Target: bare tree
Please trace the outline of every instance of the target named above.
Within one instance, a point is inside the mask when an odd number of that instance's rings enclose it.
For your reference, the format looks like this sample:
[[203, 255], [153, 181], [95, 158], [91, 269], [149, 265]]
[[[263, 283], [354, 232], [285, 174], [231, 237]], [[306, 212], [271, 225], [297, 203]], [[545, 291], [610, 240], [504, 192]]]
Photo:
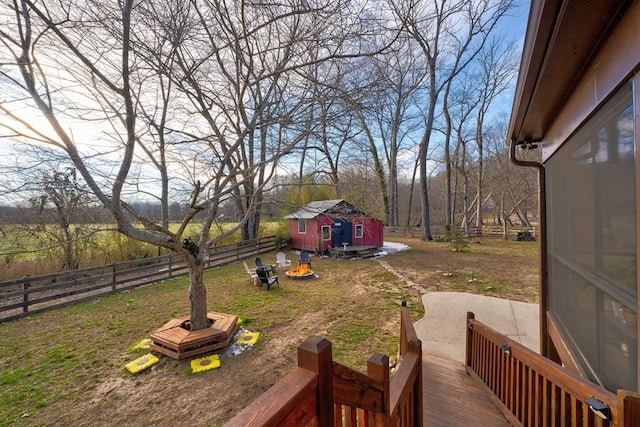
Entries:
[[494, 100], [509, 87], [516, 75], [518, 59], [514, 42], [506, 43], [500, 38], [495, 38], [485, 45], [484, 49], [478, 54], [478, 60], [480, 80], [477, 86], [480, 92], [479, 96], [480, 102], [476, 111], [476, 118], [475, 122], [477, 151], [478, 158], [477, 162], [476, 201], [476, 231], [481, 234], [483, 222], [482, 209], [485, 202], [483, 189], [485, 169], [484, 158], [485, 154], [484, 129], [487, 114]]
[[[461, 223], [466, 236], [470, 236], [469, 221], [469, 216], [471, 208], [470, 195], [470, 176], [473, 164], [473, 154], [468, 146], [475, 134], [469, 124], [469, 119], [481, 101], [474, 88], [473, 80], [463, 77], [468, 73], [463, 73], [460, 84], [455, 87], [453, 117], [450, 113], [448, 101], [445, 105], [445, 117], [447, 117], [447, 130], [453, 129], [453, 136], [456, 140], [456, 147], [454, 151], [453, 162], [458, 175], [462, 180], [462, 205], [460, 209], [462, 213]], [[445, 210], [449, 216], [449, 222], [445, 222], [445, 225], [455, 226], [455, 208], [451, 201], [455, 198], [456, 190], [452, 198], [451, 189], [451, 167], [447, 165], [445, 176], [447, 193], [446, 197]], [[445, 136], [445, 151], [448, 152], [450, 135]], [[445, 162], [452, 160], [446, 155]], [[445, 99], [449, 98], [447, 89], [447, 95]]]
[[399, 40], [392, 51], [371, 59], [371, 74], [373, 90], [369, 90], [370, 95], [366, 111], [368, 119], [363, 121], [364, 125], [373, 128], [381, 144], [388, 173], [386, 215], [388, 226], [399, 226], [399, 177], [402, 155], [408, 153], [415, 143], [411, 136], [419, 127], [419, 111], [417, 107], [421, 102], [423, 85], [427, 70], [422, 55], [416, 51], [416, 44], [409, 36]]
[[427, 81], [428, 93], [422, 137], [420, 142], [419, 157], [420, 192], [422, 199], [422, 211], [423, 239], [432, 240], [430, 228], [430, 211], [427, 181], [428, 175], [427, 160], [436, 113], [436, 107], [446, 85], [471, 63], [495, 28], [498, 22], [513, 6], [513, 0], [466, 0], [454, 2], [443, 0], [424, 1], [418, 0], [410, 0], [406, 2], [392, 1], [400, 19], [406, 23], [408, 32], [418, 43], [426, 60], [428, 68], [428, 77]]
[[[239, 227], [249, 236], [256, 235], [263, 193], [281, 158], [289, 153], [304, 138], [307, 126], [300, 128], [298, 118], [308, 118], [312, 103], [303, 69], [330, 59], [360, 56], [358, 41], [377, 32], [372, 21], [360, 19], [367, 5], [331, 0], [314, 4], [296, 1], [251, 3], [230, 1], [189, 0], [104, 3], [98, 0], [52, 1], [12, 0], [1, 7], [0, 47], [2, 83], [11, 87], [10, 98], [0, 102], [4, 135], [44, 143], [66, 154], [97, 200], [111, 213], [119, 231], [129, 237], [179, 253], [189, 267], [192, 330], [207, 328], [206, 289], [203, 278], [206, 247], [223, 236], [208, 236], [221, 205], [232, 200], [242, 207]], [[154, 222], [135, 209], [127, 198], [140, 195], [142, 187], [165, 204], [163, 221]], [[20, 116], [24, 107], [35, 107], [52, 129], [47, 133]], [[176, 229], [168, 227], [170, 201], [180, 199], [188, 206]], [[193, 245], [184, 244], [185, 230], [198, 214], [203, 216], [202, 231]], [[155, 190], [150, 186], [159, 176], [161, 189]], [[79, 135], [89, 121], [93, 131]]]
[[[79, 181], [74, 168], [50, 151], [39, 147], [34, 147], [28, 150], [29, 158], [18, 162], [12, 162], [6, 158], [0, 168], [0, 173], [5, 176], [10, 176], [11, 180], [3, 182], [0, 195], [11, 198], [20, 212], [20, 218], [14, 220], [12, 244], [12, 253], [36, 252], [47, 255], [57, 270], [76, 270], [87, 257], [83, 257], [95, 231], [91, 209], [91, 196], [83, 184]], [[11, 157], [15, 159], [19, 157], [16, 149]], [[31, 242], [38, 242], [37, 249]]]
[[[484, 136], [488, 155], [485, 159], [486, 165], [485, 185], [493, 189], [488, 196], [494, 209], [494, 221], [505, 227], [505, 239], [507, 226], [513, 223], [512, 216], [516, 216], [521, 224], [527, 226], [532, 225], [528, 212], [535, 210], [538, 192], [537, 172], [528, 168], [519, 168], [509, 161], [509, 148], [503, 139], [508, 125], [508, 118], [501, 116], [492, 121], [485, 129]], [[523, 151], [518, 157], [533, 161], [539, 161], [540, 150]]]

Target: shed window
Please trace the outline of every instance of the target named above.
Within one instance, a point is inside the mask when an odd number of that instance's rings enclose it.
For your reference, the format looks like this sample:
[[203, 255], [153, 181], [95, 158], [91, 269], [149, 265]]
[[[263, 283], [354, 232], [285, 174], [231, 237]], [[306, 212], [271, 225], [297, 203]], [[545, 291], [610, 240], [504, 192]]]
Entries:
[[325, 241], [331, 240], [331, 227], [326, 225], [323, 225], [321, 231], [322, 240]]
[[363, 238], [364, 234], [364, 227], [362, 224], [358, 224], [356, 225], [355, 226], [355, 238]]
[[627, 84], [617, 93], [572, 137], [546, 162], [548, 213], [549, 309], [558, 321], [566, 341], [591, 379], [614, 391], [619, 388], [635, 390], [637, 386], [637, 324], [636, 183], [634, 121], [631, 84]]
[[301, 234], [306, 234], [307, 232], [307, 224], [306, 219], [298, 219], [298, 233]]

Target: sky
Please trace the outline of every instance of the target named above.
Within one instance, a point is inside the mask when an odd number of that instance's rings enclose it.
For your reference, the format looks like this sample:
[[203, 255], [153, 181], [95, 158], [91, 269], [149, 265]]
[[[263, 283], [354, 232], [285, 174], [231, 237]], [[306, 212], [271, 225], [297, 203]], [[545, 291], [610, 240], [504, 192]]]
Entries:
[[[518, 7], [513, 10], [510, 16], [504, 17], [499, 26], [498, 32], [507, 40], [515, 40], [521, 50], [525, 34], [529, 9], [529, 1], [525, 2], [520, 2]], [[95, 146], [97, 133], [95, 123], [72, 122], [74, 138], [79, 141], [93, 141], [94, 148], [102, 148]], [[509, 114], [512, 107], [516, 81], [514, 80], [509, 90], [506, 91], [496, 100], [490, 114]], [[33, 108], [22, 108], [24, 117], [32, 125], [40, 130], [45, 131], [50, 130], [50, 126], [38, 111]], [[0, 163], [15, 162], [15, 154], [14, 147], [5, 139], [0, 139]], [[414, 161], [414, 154], [410, 153], [406, 153], [404, 159], [401, 159], [400, 164], [411, 165]], [[0, 102], [4, 101], [1, 94], [0, 96]], [[434, 163], [433, 168], [438, 167]]]

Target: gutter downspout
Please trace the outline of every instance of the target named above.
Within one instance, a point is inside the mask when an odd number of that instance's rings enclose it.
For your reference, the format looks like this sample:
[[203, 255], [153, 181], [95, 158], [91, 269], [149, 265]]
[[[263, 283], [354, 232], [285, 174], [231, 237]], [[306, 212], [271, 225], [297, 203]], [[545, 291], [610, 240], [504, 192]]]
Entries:
[[[540, 320], [540, 354], [545, 357], [550, 358], [550, 339], [548, 329], [547, 315], [548, 309], [548, 267], [547, 244], [546, 209], [546, 193], [545, 172], [544, 165], [538, 162], [519, 160], [516, 156], [516, 139], [510, 140], [510, 160], [517, 166], [537, 168], [538, 172], [539, 190], [538, 198], [539, 206], [539, 261], [540, 283], [539, 298]], [[527, 141], [528, 145], [533, 141]]]

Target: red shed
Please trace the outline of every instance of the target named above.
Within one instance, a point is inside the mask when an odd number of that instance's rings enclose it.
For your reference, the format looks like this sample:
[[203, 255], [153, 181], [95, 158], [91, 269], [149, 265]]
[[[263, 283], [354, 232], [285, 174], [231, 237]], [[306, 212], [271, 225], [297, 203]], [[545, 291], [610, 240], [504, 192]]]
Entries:
[[373, 253], [383, 246], [383, 222], [365, 214], [343, 199], [315, 201], [286, 216], [290, 221], [289, 226], [290, 246], [295, 249], [304, 250], [319, 253], [329, 249], [334, 249], [353, 254], [362, 254]]

